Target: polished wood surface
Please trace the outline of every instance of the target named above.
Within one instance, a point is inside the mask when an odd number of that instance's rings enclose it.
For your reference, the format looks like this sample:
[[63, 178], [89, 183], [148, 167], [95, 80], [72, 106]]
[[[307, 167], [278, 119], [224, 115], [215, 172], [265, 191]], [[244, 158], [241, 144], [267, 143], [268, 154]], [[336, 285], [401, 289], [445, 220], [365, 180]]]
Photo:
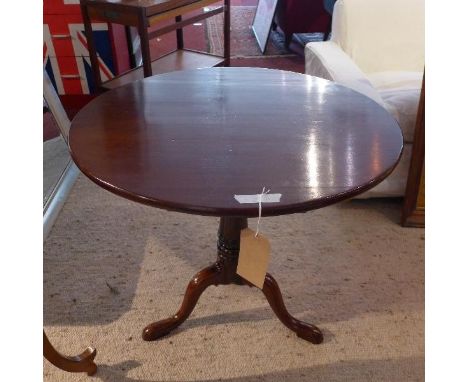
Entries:
[[112, 6], [116, 10], [123, 10], [127, 12], [130, 9], [144, 9], [145, 15], [150, 16], [184, 6], [201, 1], [199, 0], [81, 0], [81, 2], [86, 2], [95, 7], [107, 7]]
[[[172, 10], [167, 11], [163, 13], [157, 14], [153, 16], [148, 17], [148, 23], [150, 27], [156, 24], [166, 20], [172, 17], [176, 17], [177, 15], [186, 14], [197, 10], [201, 8], [207, 7], [215, 3], [220, 0], [199, 0], [201, 1], [194, 2], [190, 4], [178, 7]], [[203, 11], [202, 15], [208, 16]]]
[[[178, 50], [168, 54], [156, 60], [151, 62], [152, 72], [155, 75], [174, 71], [178, 71], [186, 69], [190, 69], [196, 67], [207, 67], [216, 66], [222, 64], [225, 60], [221, 57], [185, 49], [183, 50]], [[101, 86], [105, 89], [110, 90], [132, 82], [144, 78], [144, 71], [142, 66], [118, 76], [107, 82]]]
[[[220, 221], [218, 236], [218, 257], [216, 262], [197, 273], [189, 283], [180, 308], [177, 313], [166, 319], [149, 324], [144, 328], [142, 336], [144, 340], [149, 341], [156, 340], [168, 334], [183, 323], [190, 315], [204, 290], [211, 286], [234, 284], [254, 286], [236, 273], [239, 255], [240, 241], [240, 230], [247, 227], [247, 218], [223, 217]], [[320, 329], [313, 325], [294, 318], [286, 309], [279, 286], [273, 277], [267, 273], [262, 291], [266, 297], [273, 311], [284, 325], [296, 333], [298, 337], [319, 345], [324, 339]]]
[[413, 142], [412, 154], [408, 176], [404, 202], [402, 213], [402, 226], [419, 227], [421, 228], [425, 226], [425, 138], [425, 77], [423, 77], [423, 82], [416, 121]]
[[72, 372], [85, 372], [89, 375], [95, 374], [97, 370], [97, 366], [94, 362], [94, 359], [97, 353], [96, 349], [89, 347], [80, 354], [76, 356], [65, 356], [61, 354], [53, 347], [43, 330], [43, 355], [47, 360], [57, 367], [65, 371]]
[[292, 72], [255, 68], [211, 68], [169, 73], [144, 79], [103, 94], [84, 107], [73, 120], [70, 132], [70, 148], [73, 159], [84, 174], [101, 186], [117, 194], [136, 201], [161, 208], [202, 215], [254, 217], [258, 215], [258, 205], [237, 203], [234, 194], [258, 194], [264, 187], [282, 195], [280, 203], [263, 204], [262, 216], [271, 216], [305, 211], [325, 206], [361, 193], [374, 186], [389, 175], [399, 160], [403, 144], [402, 134], [396, 122], [386, 110], [368, 98], [347, 88], [325, 80]]

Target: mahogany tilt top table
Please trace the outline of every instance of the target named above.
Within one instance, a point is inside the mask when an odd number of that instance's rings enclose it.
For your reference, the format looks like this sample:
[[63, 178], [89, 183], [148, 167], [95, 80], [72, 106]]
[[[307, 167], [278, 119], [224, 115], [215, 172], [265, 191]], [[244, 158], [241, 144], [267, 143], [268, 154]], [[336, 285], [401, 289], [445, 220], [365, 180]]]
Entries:
[[[247, 217], [258, 217], [258, 204], [239, 204], [234, 198], [235, 194], [260, 194], [263, 186], [282, 195], [280, 202], [262, 205], [262, 216], [273, 216], [317, 209], [359, 194], [373, 187], [390, 174], [399, 160], [403, 145], [403, 138], [398, 124], [380, 105], [355, 91], [325, 80], [292, 72], [255, 68], [209, 68], [169, 73], [151, 77], [117, 88], [98, 97], [82, 109], [72, 122], [69, 141], [72, 158], [83, 173], [100, 186], [123, 197], [155, 207], [187, 213], [220, 217], [218, 237], [218, 256], [215, 263], [199, 272], [189, 283], [180, 309], [174, 316], [147, 326], [142, 333], [145, 340], [153, 340], [167, 334], [188, 318], [203, 291], [210, 285], [229, 284], [250, 284], [236, 273], [239, 251], [240, 230], [247, 227]], [[281, 322], [302, 338], [315, 343], [321, 343], [324, 337], [316, 326], [295, 319], [286, 310], [279, 287], [271, 275], [267, 274], [262, 291]]]

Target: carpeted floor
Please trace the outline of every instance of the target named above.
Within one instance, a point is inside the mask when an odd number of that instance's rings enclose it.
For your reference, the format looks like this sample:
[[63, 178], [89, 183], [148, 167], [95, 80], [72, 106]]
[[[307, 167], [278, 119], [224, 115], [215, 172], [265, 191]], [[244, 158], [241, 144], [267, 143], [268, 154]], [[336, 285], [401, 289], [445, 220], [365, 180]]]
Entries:
[[287, 307], [296, 317], [315, 323], [323, 330], [325, 339], [322, 345], [313, 345], [298, 338], [280, 323], [271, 311], [261, 292], [254, 288], [235, 286], [210, 287], [204, 294], [189, 320], [171, 335], [156, 342], [147, 343], [141, 340], [141, 330], [148, 323], [175, 313], [190, 277], [202, 267], [212, 262], [215, 256], [217, 219], [163, 211], [134, 203], [108, 193], [81, 175], [44, 246], [44, 327], [52, 343], [65, 354], [80, 353], [88, 344], [97, 347], [98, 373], [93, 377], [60, 371], [44, 360], [44, 381], [158, 381], [276, 381], [352, 381], [424, 381], [424, 230], [399, 227], [400, 200], [371, 200], [346, 202], [309, 213], [263, 219], [261, 231], [269, 237], [272, 245], [272, 257], [269, 269], [281, 285]]
[[[251, 27], [256, 10], [256, 6], [231, 6], [231, 57], [248, 57], [263, 56], [261, 51], [257, 43]], [[191, 24], [184, 28], [184, 46], [191, 49], [199, 50], [221, 55], [223, 54], [224, 50], [223, 40], [224, 36], [223, 29], [224, 25], [223, 14], [219, 14], [195, 24]], [[176, 36], [174, 31], [154, 39], [150, 40], [151, 57], [154, 59], [166, 54], [174, 50], [176, 46]], [[272, 31], [270, 37], [264, 57], [269, 56], [273, 57], [293, 54], [284, 48], [284, 38], [282, 33]], [[156, 30], [171, 22], [170, 21], [159, 24], [149, 30]]]
[[276, 57], [272, 58], [268, 57], [259, 57], [239, 58], [235, 58], [231, 59], [231, 67], [260, 67], [272, 69], [276, 69], [296, 72], [300, 73], [304, 73], [304, 59], [300, 57], [296, 56], [286, 56], [284, 57]]
[[[254, 36], [251, 25], [252, 25], [256, 10], [256, 6], [236, 6], [231, 8], [231, 36], [230, 34], [232, 58], [241, 57], [254, 57], [263, 55]], [[219, 14], [206, 20], [206, 30], [208, 42], [208, 52], [222, 56], [223, 52], [223, 45], [224, 37], [223, 28], [224, 24], [223, 19], [223, 15]], [[284, 47], [284, 39], [282, 33], [271, 31], [270, 36], [264, 56], [291, 55]]]

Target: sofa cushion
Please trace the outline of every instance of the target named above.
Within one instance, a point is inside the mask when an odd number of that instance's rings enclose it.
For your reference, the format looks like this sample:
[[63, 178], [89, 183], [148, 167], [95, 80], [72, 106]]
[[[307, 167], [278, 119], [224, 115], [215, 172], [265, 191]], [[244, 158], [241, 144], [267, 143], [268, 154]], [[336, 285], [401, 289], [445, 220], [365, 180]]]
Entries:
[[333, 15], [331, 39], [341, 47], [359, 67], [366, 74], [375, 73], [385, 70], [395, 70], [422, 71], [424, 67], [425, 57], [424, 47], [425, 37], [425, 4], [424, 0], [339, 0], [335, 3]]
[[405, 194], [409, 166], [411, 159], [413, 144], [404, 144], [401, 160], [391, 174], [375, 187], [363, 193], [356, 196], [357, 199], [362, 199], [380, 197], [395, 197], [404, 196]]
[[381, 98], [378, 91], [374, 87], [367, 77], [360, 69], [340, 47], [330, 40], [325, 42], [312, 42], [307, 44], [305, 48], [305, 73], [314, 76], [329, 80], [350, 88], [372, 99], [383, 107], [385, 107], [385, 103]]
[[405, 142], [413, 142], [414, 129], [422, 84], [423, 72], [388, 72], [381, 72], [368, 75], [368, 78], [383, 100], [386, 108], [394, 117], [398, 122], [401, 128]]

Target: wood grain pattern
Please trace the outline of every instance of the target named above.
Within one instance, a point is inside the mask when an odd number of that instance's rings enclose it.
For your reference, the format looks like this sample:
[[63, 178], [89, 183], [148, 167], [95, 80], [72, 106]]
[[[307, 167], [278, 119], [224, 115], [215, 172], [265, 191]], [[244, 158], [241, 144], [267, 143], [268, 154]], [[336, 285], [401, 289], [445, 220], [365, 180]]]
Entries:
[[263, 217], [305, 211], [325, 206], [361, 193], [374, 186], [390, 174], [400, 158], [403, 144], [402, 134], [395, 120], [380, 106], [365, 96], [329, 81], [296, 73], [256, 68], [210, 68], [169, 73], [144, 79], [108, 92], [95, 99], [80, 111], [73, 121], [70, 132], [71, 155], [81, 171], [98, 184], [114, 193], [139, 202], [166, 209], [204, 215], [253, 217], [258, 215], [258, 206], [236, 203], [233, 194], [258, 194], [264, 187], [282, 195], [281, 202], [263, 205]]

